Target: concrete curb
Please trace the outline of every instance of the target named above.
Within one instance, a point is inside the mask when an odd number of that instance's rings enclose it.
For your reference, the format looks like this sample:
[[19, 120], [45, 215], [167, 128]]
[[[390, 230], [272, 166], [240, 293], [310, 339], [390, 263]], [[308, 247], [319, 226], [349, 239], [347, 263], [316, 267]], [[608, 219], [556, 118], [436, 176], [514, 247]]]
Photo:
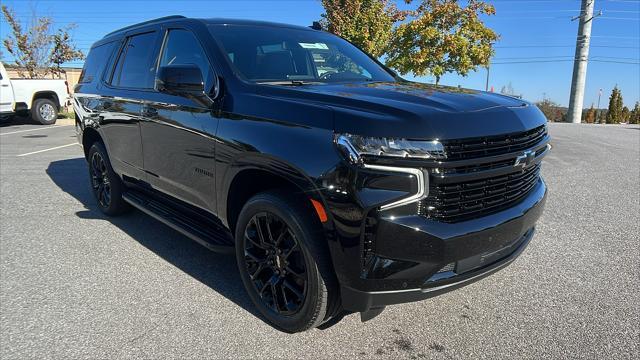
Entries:
[[59, 118], [58, 120], [57, 118], [55, 125], [63, 126], [68, 125], [74, 125], [75, 123], [75, 119], [69, 118]]

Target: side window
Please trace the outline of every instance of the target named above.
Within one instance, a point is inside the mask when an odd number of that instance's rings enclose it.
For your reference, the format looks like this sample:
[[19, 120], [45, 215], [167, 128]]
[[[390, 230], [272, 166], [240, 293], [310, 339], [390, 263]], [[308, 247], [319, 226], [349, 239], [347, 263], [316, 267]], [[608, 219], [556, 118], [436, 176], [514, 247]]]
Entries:
[[113, 86], [133, 88], [148, 89], [153, 88], [153, 83], [155, 72], [155, 68], [153, 58], [156, 33], [152, 32], [129, 37], [119, 56], [111, 83]]
[[92, 48], [89, 53], [86, 60], [78, 82], [81, 83], [91, 83], [94, 79], [98, 77], [104, 67], [105, 63], [109, 60], [112, 50], [114, 46], [114, 42], [111, 42]]
[[198, 66], [202, 73], [206, 86], [211, 85], [209, 80], [211, 73], [211, 68], [208, 60], [200, 44], [193, 34], [189, 31], [180, 29], [169, 30], [159, 66], [193, 64]]

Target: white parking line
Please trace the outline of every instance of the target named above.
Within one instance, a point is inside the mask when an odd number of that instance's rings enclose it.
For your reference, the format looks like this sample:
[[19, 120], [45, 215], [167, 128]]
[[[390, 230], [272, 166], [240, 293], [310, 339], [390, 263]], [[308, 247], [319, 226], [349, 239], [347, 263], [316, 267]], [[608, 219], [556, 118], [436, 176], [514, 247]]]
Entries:
[[0, 133], [0, 136], [15, 134], [20, 133], [29, 132], [33, 131], [44, 130], [54, 128], [58, 128], [70, 126], [74, 126], [72, 125], [55, 125], [53, 126], [48, 126], [31, 129], [17, 131], [4, 133]]
[[31, 155], [40, 153], [50, 151], [67, 147], [75, 145], [80, 145], [76, 142], [69, 144], [55, 147], [41, 150], [27, 153], [23, 154], [17, 155], [17, 157], [21, 157]]

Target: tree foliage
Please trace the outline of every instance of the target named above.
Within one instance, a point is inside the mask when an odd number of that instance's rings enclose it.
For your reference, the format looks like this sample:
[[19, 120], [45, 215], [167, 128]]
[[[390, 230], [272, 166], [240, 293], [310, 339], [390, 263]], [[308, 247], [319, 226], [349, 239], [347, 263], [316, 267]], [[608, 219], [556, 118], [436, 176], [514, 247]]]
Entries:
[[587, 123], [595, 123], [596, 117], [596, 110], [592, 103], [591, 107], [586, 111], [584, 118], [584, 121]]
[[620, 122], [628, 123], [631, 116], [631, 113], [630, 109], [626, 106], [624, 106], [622, 110], [621, 115]]
[[562, 108], [556, 103], [548, 99], [545, 99], [541, 101], [536, 103], [537, 107], [541, 110], [547, 119], [551, 122], [560, 122], [565, 120], [566, 115], [566, 111]]
[[322, 4], [325, 10], [321, 22], [323, 28], [352, 42], [374, 57], [379, 57], [385, 54], [390, 41], [393, 25], [404, 18], [404, 13], [398, 10], [394, 3], [387, 0], [322, 0]]
[[608, 110], [606, 116], [606, 123], [610, 124], [617, 123], [624, 121], [623, 116], [623, 100], [621, 91], [616, 84], [612, 92], [609, 99], [609, 103]]
[[640, 101], [637, 101], [635, 104], [634, 108], [631, 112], [629, 119], [629, 123], [632, 124], [640, 124]]
[[486, 26], [480, 19], [480, 15], [495, 15], [495, 8], [481, 1], [469, 0], [464, 7], [454, 0], [421, 0], [418, 8], [408, 13], [408, 21], [401, 23], [394, 29], [388, 54], [387, 64], [397, 70], [402, 74], [412, 73], [417, 76], [434, 75], [437, 84], [442, 75], [449, 72], [455, 72], [464, 76], [479, 66], [487, 66], [493, 53], [492, 44], [498, 39], [498, 35]]
[[53, 20], [49, 17], [39, 17], [34, 15], [30, 26], [25, 30], [22, 25], [17, 19], [13, 10], [2, 4], [2, 12], [11, 30], [10, 34], [3, 39], [3, 44], [8, 53], [12, 55], [19, 75], [24, 77], [33, 78], [42, 77], [50, 73], [57, 74], [62, 73], [61, 64], [65, 62], [84, 59], [84, 54], [73, 45], [70, 32], [75, 26], [74, 24], [58, 29], [52, 35]]
[[511, 82], [509, 82], [508, 85], [502, 86], [500, 93], [504, 95], [512, 96], [516, 95], [513, 87]]
[[479, 0], [469, 0], [464, 7], [455, 0], [404, 0], [408, 4], [416, 4], [411, 10], [400, 10], [389, 0], [321, 0], [325, 10], [322, 21], [327, 30], [345, 38], [375, 57], [386, 57], [386, 64], [402, 74], [412, 73], [417, 76], [434, 75], [437, 83], [444, 73], [453, 72], [464, 75], [480, 66], [487, 66], [493, 53], [492, 45], [498, 38], [497, 34], [485, 26], [479, 16], [484, 15], [495, 15], [494, 7]]
[[73, 44], [69, 31], [75, 27], [74, 23], [62, 29], [58, 29], [57, 33], [52, 36], [52, 40], [53, 46], [50, 55], [50, 63], [51, 61], [50, 71], [54, 74], [58, 75], [63, 72], [61, 65], [66, 62], [76, 60], [81, 60], [85, 58], [83, 52], [76, 48]]

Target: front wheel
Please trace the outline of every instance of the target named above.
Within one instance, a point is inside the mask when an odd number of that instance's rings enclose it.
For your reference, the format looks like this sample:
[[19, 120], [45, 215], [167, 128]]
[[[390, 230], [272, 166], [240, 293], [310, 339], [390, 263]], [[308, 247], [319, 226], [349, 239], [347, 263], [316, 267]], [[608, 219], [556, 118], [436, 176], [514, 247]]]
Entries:
[[241, 278], [250, 297], [260, 312], [274, 327], [290, 333], [304, 331], [321, 325], [323, 321], [328, 320], [335, 305], [337, 294], [335, 276], [332, 269], [328, 252], [321, 233], [320, 224], [299, 199], [278, 191], [259, 194], [250, 199], [241, 211], [236, 228], [236, 255]]
[[57, 119], [58, 113], [58, 109], [56, 104], [52, 100], [42, 98], [44, 99], [38, 99], [34, 101], [31, 111], [31, 115], [32, 119], [44, 125], [51, 125], [55, 123]]

